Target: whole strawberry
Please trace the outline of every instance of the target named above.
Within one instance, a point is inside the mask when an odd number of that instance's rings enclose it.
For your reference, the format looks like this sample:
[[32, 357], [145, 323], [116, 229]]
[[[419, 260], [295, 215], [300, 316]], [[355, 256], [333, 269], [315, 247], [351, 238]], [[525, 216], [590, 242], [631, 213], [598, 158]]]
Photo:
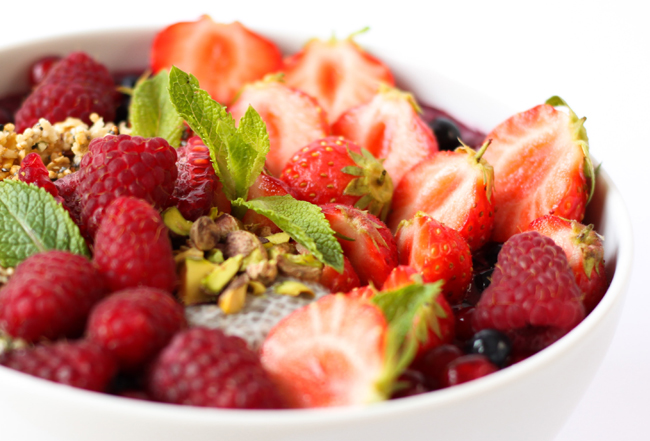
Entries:
[[126, 135], [109, 135], [102, 138], [95, 138], [90, 143], [88, 152], [81, 161], [76, 192], [80, 200], [82, 222], [86, 226], [91, 239], [96, 231], [107, 207], [118, 196], [131, 196], [145, 200], [161, 211], [170, 206], [177, 176], [176, 159], [176, 151], [163, 138], [152, 138], [148, 139]]
[[209, 151], [199, 136], [194, 136], [188, 140], [186, 145], [179, 147], [176, 151], [178, 156], [176, 164], [178, 171], [178, 175], [172, 197], [173, 201], [185, 219], [193, 221], [204, 215], [207, 215], [212, 207], [216, 206], [220, 212], [230, 212], [230, 203], [222, 191], [222, 185], [215, 173], [211, 160]]
[[409, 266], [421, 273], [425, 283], [431, 283], [440, 280], [444, 280], [442, 291], [450, 304], [455, 305], [461, 301], [472, 280], [472, 259], [469, 246], [458, 232], [446, 226], [429, 216], [420, 212], [415, 215], [411, 220], [402, 222], [398, 228], [396, 238], [400, 264]]
[[17, 337], [33, 342], [43, 339], [72, 338], [82, 334], [89, 313], [93, 305], [105, 296], [108, 291], [103, 278], [87, 258], [64, 251], [52, 250], [30, 256], [17, 266], [14, 274], [0, 292], [0, 329], [12, 336]]
[[593, 225], [586, 226], [576, 221], [561, 218], [557, 216], [550, 215], [534, 220], [527, 230], [536, 231], [550, 238], [565, 251], [571, 269], [582, 294], [581, 297], [586, 313], [591, 312], [602, 298], [608, 287], [607, 273], [604, 262], [603, 238], [593, 230]]
[[172, 403], [208, 407], [248, 409], [271, 409], [284, 407], [280, 394], [261, 365], [258, 355], [249, 349], [241, 338], [224, 334], [221, 330], [196, 327], [178, 333], [154, 361], [148, 373], [146, 381], [149, 393], [157, 400]]
[[332, 228], [338, 235], [338, 240], [346, 257], [348, 258], [359, 278], [361, 285], [372, 283], [377, 287], [381, 287], [389, 274], [398, 265], [398, 255], [395, 240], [385, 224], [373, 215], [365, 211], [346, 205], [332, 203], [321, 206], [322, 211]]
[[15, 370], [51, 381], [93, 391], [101, 392], [106, 391], [111, 380], [117, 372], [117, 365], [109, 351], [94, 343], [84, 340], [79, 341], [63, 341], [48, 345], [41, 345], [30, 348], [13, 351], [0, 357], [0, 364]]
[[420, 162], [405, 174], [395, 191], [391, 214], [387, 222], [392, 231], [396, 230], [401, 221], [411, 219], [419, 210], [458, 232], [468, 243], [473, 252], [487, 243], [491, 237], [494, 221], [494, 173], [492, 168], [482, 157], [490, 144], [488, 140], [478, 152], [464, 145], [452, 151], [442, 151]]
[[159, 213], [146, 201], [130, 197], [118, 197], [108, 207], [95, 237], [94, 261], [99, 271], [105, 278], [112, 291], [143, 286], [160, 289], [172, 293], [176, 286], [176, 268], [172, 252], [172, 248], [167, 229]]
[[344, 271], [340, 274], [330, 266], [324, 266], [319, 283], [328, 289], [332, 293], [346, 293], [360, 286], [359, 278], [348, 258], [344, 256]]
[[92, 113], [96, 113], [108, 121], [113, 121], [119, 96], [112, 78], [106, 67], [94, 60], [83, 52], [74, 52], [56, 63], [45, 77], [27, 98], [17, 112], [15, 118], [17, 132], [21, 132], [37, 123], [40, 118], [44, 118], [53, 123], [64, 121], [68, 117], [79, 118], [87, 124], [92, 124], [89, 117]]
[[94, 307], [89, 317], [86, 332], [86, 337], [110, 351], [119, 363], [121, 370], [131, 372], [139, 370], [159, 352], [170, 341], [174, 334], [187, 326], [183, 307], [167, 292], [152, 288], [142, 287], [122, 290], [106, 298]]
[[549, 345], [576, 326], [585, 316], [584, 308], [580, 300], [581, 294], [569, 265], [564, 251], [549, 238], [535, 231], [516, 234], [505, 243], [499, 254], [490, 285], [483, 293], [473, 315], [473, 325], [475, 330], [494, 329], [504, 332], [512, 341], [514, 350], [518, 352], [534, 353]]
[[393, 192], [393, 184], [381, 162], [373, 157], [369, 152], [361, 150], [358, 145], [341, 137], [328, 137], [313, 142], [292, 157], [283, 170], [280, 178], [292, 188], [296, 198], [316, 204], [336, 203], [350, 205], [384, 219], [388, 213]]

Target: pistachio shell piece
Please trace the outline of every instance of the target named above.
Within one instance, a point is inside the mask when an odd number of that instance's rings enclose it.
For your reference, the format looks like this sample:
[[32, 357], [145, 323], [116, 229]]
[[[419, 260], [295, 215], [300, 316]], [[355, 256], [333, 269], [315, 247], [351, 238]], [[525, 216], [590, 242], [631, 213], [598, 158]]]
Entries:
[[295, 297], [301, 295], [305, 295], [311, 298], [313, 298], [315, 295], [314, 291], [309, 287], [302, 283], [295, 281], [289, 280], [276, 285], [274, 288], [275, 292], [282, 295], [286, 295]]
[[276, 260], [265, 260], [258, 263], [251, 264], [245, 267], [246, 274], [251, 278], [251, 280], [257, 281], [267, 286], [273, 283], [277, 277], [278, 273], [277, 262]]
[[189, 234], [191, 240], [195, 247], [203, 251], [208, 251], [215, 247], [217, 243], [221, 240], [221, 235], [219, 230], [214, 221], [209, 216], [200, 216], [193, 224]]
[[282, 254], [277, 256], [277, 263], [279, 271], [284, 275], [302, 280], [317, 282], [320, 279], [323, 265], [310, 254], [304, 255]]
[[268, 258], [266, 250], [255, 235], [247, 231], [241, 230], [236, 230], [228, 233], [225, 244], [226, 245], [225, 252], [226, 257], [231, 257], [239, 255], [247, 256], [252, 253], [255, 249], [259, 249], [264, 257]]

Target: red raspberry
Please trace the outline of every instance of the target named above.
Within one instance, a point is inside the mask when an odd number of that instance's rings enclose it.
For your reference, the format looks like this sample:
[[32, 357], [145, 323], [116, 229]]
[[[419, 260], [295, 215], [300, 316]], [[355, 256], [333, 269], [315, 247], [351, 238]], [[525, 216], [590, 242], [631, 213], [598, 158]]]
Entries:
[[44, 189], [54, 197], [58, 201], [62, 203], [63, 199], [58, 196], [58, 190], [49, 177], [49, 173], [38, 153], [30, 153], [22, 160], [18, 177], [23, 182], [33, 184]]
[[172, 248], [167, 229], [159, 213], [145, 201], [131, 197], [119, 197], [109, 205], [97, 232], [94, 251], [94, 261], [100, 273], [104, 275], [107, 282], [112, 291], [144, 286], [160, 289], [172, 293], [176, 286], [175, 262], [172, 253]]
[[492, 284], [483, 292], [473, 315], [473, 325], [476, 331], [490, 328], [499, 330], [507, 334], [513, 342], [513, 349], [519, 351], [536, 351], [548, 345], [576, 326], [584, 318], [585, 312], [580, 299], [581, 293], [576, 283], [564, 252], [553, 240], [534, 231], [514, 235], [504, 245], [498, 256], [498, 260], [492, 276]]
[[139, 370], [159, 352], [163, 347], [167, 345], [175, 333], [187, 326], [184, 309], [169, 293], [153, 288], [143, 287], [123, 290], [108, 297], [96, 305], [91, 312], [86, 329], [87, 338], [108, 349], [116, 358], [122, 370], [132, 372]]
[[108, 121], [112, 121], [114, 118], [118, 95], [112, 78], [106, 67], [95, 61], [83, 52], [75, 52], [56, 63], [42, 81], [27, 98], [15, 115], [17, 132], [21, 132], [37, 123], [40, 118], [44, 118], [53, 123], [64, 121], [68, 117], [78, 118], [91, 125], [90, 115], [95, 112]]
[[461, 356], [450, 362], [444, 370], [442, 374], [442, 387], [448, 387], [464, 383], [491, 374], [499, 369], [489, 361], [486, 356], [475, 354]]
[[222, 185], [217, 176], [211, 161], [209, 150], [204, 144], [200, 137], [194, 136], [188, 140], [188, 144], [177, 149], [178, 158], [176, 164], [178, 171], [178, 176], [173, 193], [173, 204], [177, 206], [184, 218], [193, 221], [204, 215], [207, 215], [212, 207], [217, 206], [220, 212], [230, 212], [230, 204], [222, 190]]
[[77, 190], [78, 182], [80, 174], [77, 172], [73, 172], [53, 182], [55, 187], [56, 187], [58, 196], [62, 199], [62, 204], [69, 212], [72, 219], [80, 227], [83, 235], [85, 230], [81, 221], [81, 201], [79, 195], [76, 190]]
[[258, 355], [250, 350], [242, 339], [234, 336], [227, 336], [221, 330], [196, 327], [181, 332], [174, 337], [171, 342], [160, 354], [154, 362], [147, 378], [148, 390], [155, 399], [166, 402], [207, 407], [260, 409], [279, 408], [283, 406], [278, 390], [261, 365]]
[[61, 57], [57, 56], [45, 56], [32, 64], [29, 69], [29, 82], [30, 86], [34, 87], [41, 83], [54, 66], [60, 61]]
[[176, 152], [163, 138], [152, 138], [132, 137], [127, 135], [109, 136], [93, 139], [89, 145], [89, 150], [80, 163], [77, 191], [82, 209], [81, 218], [92, 238], [96, 231], [106, 208], [118, 196], [133, 196], [147, 201], [160, 211], [171, 205], [173, 192], [177, 176], [176, 161]]
[[14, 351], [0, 358], [1, 364], [24, 373], [52, 381], [84, 389], [101, 392], [106, 390], [110, 381], [117, 372], [117, 366], [110, 352], [92, 342], [83, 340], [81, 341], [65, 341]]
[[83, 331], [87, 317], [93, 305], [107, 294], [106, 285], [103, 278], [87, 258], [64, 251], [52, 250], [32, 255], [17, 266], [14, 274], [6, 285], [0, 291], [0, 328], [12, 336], [34, 342], [43, 338], [52, 339], [63, 337], [78, 337]]

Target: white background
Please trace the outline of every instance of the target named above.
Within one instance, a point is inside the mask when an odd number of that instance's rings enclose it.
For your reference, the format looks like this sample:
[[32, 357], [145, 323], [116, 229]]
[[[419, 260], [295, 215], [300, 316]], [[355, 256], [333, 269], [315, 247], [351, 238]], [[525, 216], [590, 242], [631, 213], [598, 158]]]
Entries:
[[[371, 31], [356, 40], [361, 44], [397, 47], [414, 60], [422, 60], [443, 74], [498, 98], [516, 110], [525, 110], [556, 94], [562, 96], [580, 116], [585, 115], [593, 153], [612, 177], [623, 194], [633, 221], [636, 253], [633, 274], [620, 326], [607, 356], [591, 386], [555, 441], [650, 440], [650, 311], [649, 240], [645, 230], [650, 222], [648, 156], [650, 141], [650, 9], [647, 0], [590, 1], [424, 1], [418, 2], [406, 0], [362, 2], [330, 0], [322, 2], [290, 1], [191, 1], [165, 2], [149, 1], [147, 5], [131, 1], [88, 2], [54, 1], [43, 3], [2, 1], [0, 25], [0, 46], [57, 34], [100, 28], [115, 28], [146, 24], [163, 25], [182, 20], [192, 20], [207, 12], [217, 21], [239, 20], [249, 27], [296, 29], [300, 33], [326, 38], [334, 31], [340, 38], [369, 25]], [[51, 439], [31, 432], [27, 435], [2, 433], [1, 439]]]

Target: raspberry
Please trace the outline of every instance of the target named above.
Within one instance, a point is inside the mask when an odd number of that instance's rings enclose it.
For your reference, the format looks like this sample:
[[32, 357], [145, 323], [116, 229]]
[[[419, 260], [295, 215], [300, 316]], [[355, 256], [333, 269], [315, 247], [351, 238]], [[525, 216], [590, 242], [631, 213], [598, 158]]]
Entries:
[[[512, 341], [514, 349], [520, 351], [537, 351], [552, 343], [574, 327], [584, 318], [585, 312], [580, 299], [580, 292], [563, 250], [555, 244], [553, 240], [533, 231], [515, 235], [505, 243], [499, 255], [490, 286], [483, 292], [473, 315], [473, 325], [476, 330], [491, 328], [504, 332]], [[528, 338], [519, 338], [524, 334]]]
[[112, 291], [141, 286], [156, 288], [172, 293], [176, 286], [176, 274], [172, 248], [167, 229], [159, 213], [145, 201], [131, 197], [118, 197], [108, 207], [96, 235], [94, 261], [100, 273], [104, 275], [107, 282]]
[[263, 409], [283, 407], [279, 393], [260, 363], [258, 355], [250, 350], [242, 339], [238, 337], [225, 335], [221, 330], [196, 327], [177, 334], [154, 362], [147, 378], [148, 390], [155, 399], [172, 403], [209, 407]]
[[58, 196], [58, 189], [50, 179], [49, 177], [49, 173], [38, 153], [30, 153], [22, 160], [18, 177], [23, 182], [33, 184], [44, 189], [54, 197], [58, 201], [62, 203], [63, 199]]
[[482, 355], [474, 354], [470, 354], [459, 357], [449, 363], [442, 373], [442, 387], [448, 387], [464, 383], [487, 375], [497, 371], [499, 369], [491, 363], [488, 358]]
[[118, 196], [133, 196], [147, 201], [160, 211], [169, 206], [177, 175], [175, 150], [162, 138], [152, 138], [148, 139], [126, 135], [109, 135], [102, 138], [96, 138], [91, 141], [88, 152], [81, 161], [78, 180], [77, 192], [81, 206], [81, 218], [88, 230], [89, 236], [93, 237], [106, 208]]
[[90, 310], [95, 303], [105, 296], [107, 289], [103, 278], [87, 258], [64, 251], [53, 250], [32, 255], [17, 266], [13, 276], [0, 292], [0, 329], [15, 337], [19, 337], [32, 342], [43, 338], [52, 339], [63, 337], [77, 337], [82, 333]]
[[14, 351], [0, 358], [0, 364], [24, 373], [52, 381], [84, 389], [101, 392], [106, 390], [110, 381], [116, 373], [117, 366], [110, 353], [100, 346], [88, 341], [65, 341]]
[[54, 186], [56, 187], [58, 196], [62, 199], [62, 204], [69, 212], [72, 219], [80, 228], [83, 235], [85, 230], [81, 221], [81, 202], [78, 194], [76, 190], [78, 185], [79, 173], [75, 172], [54, 181]]
[[40, 118], [44, 118], [53, 123], [64, 121], [68, 117], [80, 118], [88, 125], [92, 124], [89, 117], [92, 113], [96, 113], [108, 121], [113, 121], [118, 96], [111, 76], [106, 67], [91, 58], [83, 52], [76, 52], [57, 62], [41, 82], [27, 98], [15, 115], [17, 132], [21, 132], [37, 123]]
[[187, 145], [180, 147], [177, 151], [178, 158], [176, 164], [178, 171], [178, 176], [173, 193], [173, 204], [177, 206], [184, 218], [193, 221], [209, 213], [211, 207], [217, 206], [221, 212], [230, 212], [229, 202], [222, 191], [222, 185], [215, 173], [208, 148], [204, 144], [200, 137], [194, 136], [188, 140]]
[[86, 330], [87, 338], [106, 348], [112, 352], [123, 371], [137, 371], [156, 355], [170, 340], [175, 333], [186, 326], [183, 307], [168, 293], [152, 288], [144, 287], [123, 290], [108, 297], [96, 305], [91, 312]]

